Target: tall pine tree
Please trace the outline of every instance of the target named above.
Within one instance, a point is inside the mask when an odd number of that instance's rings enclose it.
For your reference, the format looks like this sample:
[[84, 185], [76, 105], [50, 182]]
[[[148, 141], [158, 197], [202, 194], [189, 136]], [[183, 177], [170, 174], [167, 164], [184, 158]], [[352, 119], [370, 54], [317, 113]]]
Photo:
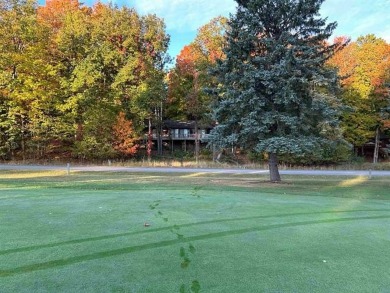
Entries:
[[219, 79], [220, 85], [214, 89], [219, 98], [214, 111], [214, 118], [218, 124], [212, 133], [213, 144], [223, 147], [237, 146], [268, 154], [271, 181], [276, 182], [281, 180], [278, 168], [278, 154], [303, 155], [338, 137], [338, 126], [335, 91], [337, 83], [336, 73], [323, 65], [325, 61], [332, 56], [338, 47], [334, 45], [328, 45], [326, 41], [331, 35], [337, 23], [326, 24], [326, 19], [319, 18], [319, 9], [324, 0], [235, 0], [238, 4], [236, 15], [231, 16], [229, 23], [230, 27], [227, 36], [227, 45], [225, 49], [226, 59], [220, 61], [214, 73]]

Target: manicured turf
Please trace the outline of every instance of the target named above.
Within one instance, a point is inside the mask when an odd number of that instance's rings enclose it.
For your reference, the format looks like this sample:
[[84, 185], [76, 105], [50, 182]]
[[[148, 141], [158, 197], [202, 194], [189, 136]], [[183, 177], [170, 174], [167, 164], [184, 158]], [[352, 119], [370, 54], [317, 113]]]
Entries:
[[285, 182], [277, 185], [265, 182], [267, 178], [256, 175], [184, 174], [76, 173], [69, 175], [59, 172], [12, 172], [0, 171], [0, 292], [181, 292], [227, 292], [390, 292], [390, 178], [379, 178], [285, 177]]

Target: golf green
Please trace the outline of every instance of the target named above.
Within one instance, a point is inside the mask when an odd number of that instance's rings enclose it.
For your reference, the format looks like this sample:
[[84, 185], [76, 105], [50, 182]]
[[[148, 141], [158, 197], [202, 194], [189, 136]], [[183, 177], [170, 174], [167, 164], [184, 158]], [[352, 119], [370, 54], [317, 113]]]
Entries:
[[390, 292], [390, 178], [374, 178], [286, 176], [282, 184], [272, 184], [259, 175], [234, 175], [193, 173], [189, 174], [101, 173], [73, 173], [68, 176], [62, 172], [24, 172], [0, 171], [0, 292]]

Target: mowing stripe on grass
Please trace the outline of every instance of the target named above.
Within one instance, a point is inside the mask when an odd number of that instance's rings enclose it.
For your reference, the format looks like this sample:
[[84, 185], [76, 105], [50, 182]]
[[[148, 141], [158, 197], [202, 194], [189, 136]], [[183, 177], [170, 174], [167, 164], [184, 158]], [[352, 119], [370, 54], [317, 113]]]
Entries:
[[347, 213], [362, 212], [390, 212], [390, 210], [384, 209], [372, 209], [368, 210], [356, 210], [334, 211], [315, 212], [299, 213], [278, 214], [261, 216], [250, 217], [234, 218], [215, 220], [205, 221], [171, 226], [158, 228], [149, 229], [138, 231], [123, 233], [99, 236], [87, 238], [70, 240], [62, 242], [51, 243], [32, 246], [27, 247], [23, 247], [11, 249], [0, 251], [0, 255], [5, 255], [15, 253], [24, 252], [47, 248], [51, 248], [60, 246], [65, 245], [76, 244], [116, 238], [148, 233], [164, 231], [168, 231], [176, 228], [180, 228], [196, 226], [201, 225], [239, 221], [258, 219], [264, 219], [278, 217], [284, 217], [295, 216], [308, 215], [331, 214]]
[[0, 277], [5, 277], [47, 269], [75, 264], [86, 261], [111, 257], [151, 249], [164, 247], [176, 244], [208, 239], [217, 238], [254, 232], [281, 228], [302, 226], [352, 221], [384, 219], [390, 219], [390, 215], [378, 216], [356, 217], [334, 219], [322, 220], [317, 220], [289, 223], [279, 224], [241, 229], [211, 233], [202, 235], [187, 237], [140, 245], [90, 254], [88, 255], [67, 258], [44, 262], [36, 264], [18, 267], [13, 269], [5, 270], [0, 270]]

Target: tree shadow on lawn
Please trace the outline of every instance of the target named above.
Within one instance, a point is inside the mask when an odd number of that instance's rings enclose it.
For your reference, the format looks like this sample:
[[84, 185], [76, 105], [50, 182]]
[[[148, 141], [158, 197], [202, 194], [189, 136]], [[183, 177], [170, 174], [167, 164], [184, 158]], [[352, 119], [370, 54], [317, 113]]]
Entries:
[[[277, 224], [266, 225], [240, 229], [217, 232], [201, 235], [186, 237], [180, 237], [176, 239], [157, 242], [94, 253], [88, 255], [78, 256], [49, 261], [36, 264], [28, 265], [6, 270], [0, 270], [0, 277], [4, 277], [41, 270], [69, 265], [86, 261], [99, 259], [151, 249], [164, 247], [180, 243], [185, 243], [199, 240], [212, 239], [222, 237], [274, 229], [281, 228], [301, 226], [352, 221], [386, 219], [390, 219], [390, 215], [382, 215], [358, 217], [353, 217], [305, 221]], [[341, 213], [366, 212], [390, 212], [390, 210], [384, 209], [376, 209], [371, 210], [330, 211], [305, 213], [285, 214], [262, 216], [242, 218], [216, 220], [165, 227], [125, 233], [72, 240], [63, 242], [39, 245], [12, 249], [0, 251], [0, 255], [4, 255], [14, 253], [31, 251], [39, 249], [57, 247], [57, 246], [81, 243], [126, 236], [169, 230], [176, 228], [188, 227], [198, 225], [234, 221], [256, 219], [278, 217], [284, 217], [302, 215], [332, 214]]]

